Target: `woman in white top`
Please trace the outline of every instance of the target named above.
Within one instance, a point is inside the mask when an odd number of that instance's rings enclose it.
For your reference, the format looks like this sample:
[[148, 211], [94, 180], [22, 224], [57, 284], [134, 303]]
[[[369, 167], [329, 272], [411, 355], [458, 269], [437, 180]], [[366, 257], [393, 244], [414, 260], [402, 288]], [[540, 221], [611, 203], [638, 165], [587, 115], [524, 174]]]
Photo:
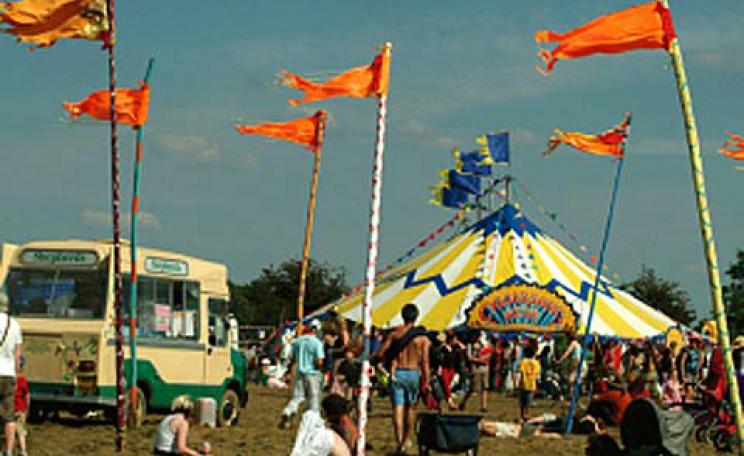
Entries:
[[171, 413], [164, 418], [159, 425], [156, 435], [153, 452], [154, 456], [200, 456], [209, 454], [209, 448], [203, 448], [203, 452], [198, 452], [187, 447], [187, 442], [189, 427], [189, 419], [193, 411], [193, 403], [188, 396], [180, 396], [173, 400], [171, 407]]

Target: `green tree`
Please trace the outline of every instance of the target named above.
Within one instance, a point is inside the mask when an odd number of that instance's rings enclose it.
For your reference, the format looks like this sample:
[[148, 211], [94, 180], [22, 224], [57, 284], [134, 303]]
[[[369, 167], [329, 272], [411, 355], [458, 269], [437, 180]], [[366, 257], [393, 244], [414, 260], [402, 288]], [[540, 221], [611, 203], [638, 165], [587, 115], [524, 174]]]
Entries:
[[[285, 321], [297, 319], [296, 304], [298, 292], [301, 261], [292, 259], [285, 261], [278, 266], [270, 265], [262, 269], [258, 277], [246, 284], [230, 284], [231, 295], [237, 318], [241, 324], [256, 324], [277, 325]], [[308, 270], [304, 310], [306, 315], [339, 298], [350, 290], [346, 282], [346, 270], [341, 267], [334, 267], [328, 264], [310, 260]]]
[[723, 286], [723, 297], [726, 307], [726, 314], [728, 321], [729, 331], [732, 335], [744, 333], [744, 251], [738, 248], [736, 256], [736, 260], [731, 264], [726, 272], [730, 283]]
[[680, 283], [659, 277], [654, 269], [643, 265], [639, 276], [631, 282], [620, 285], [622, 289], [631, 293], [637, 298], [652, 307], [662, 312], [671, 318], [686, 325], [690, 325], [696, 318], [696, 312], [690, 306], [691, 300], [687, 291], [681, 288]]

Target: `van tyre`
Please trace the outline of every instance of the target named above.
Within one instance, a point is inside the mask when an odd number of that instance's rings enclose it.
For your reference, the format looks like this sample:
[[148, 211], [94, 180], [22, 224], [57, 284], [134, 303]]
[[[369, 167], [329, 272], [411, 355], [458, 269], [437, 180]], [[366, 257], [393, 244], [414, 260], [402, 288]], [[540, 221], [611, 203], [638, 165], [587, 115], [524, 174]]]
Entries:
[[133, 414], [130, 402], [130, 394], [128, 390], [126, 394], [127, 426], [131, 428], [137, 428], [141, 427], [147, 412], [147, 398], [142, 389], [138, 386], [136, 389], [137, 402], [135, 411]]
[[232, 389], [229, 388], [225, 390], [220, 401], [219, 409], [217, 417], [217, 425], [220, 427], [228, 427], [237, 424], [240, 410], [240, 399], [237, 393]]

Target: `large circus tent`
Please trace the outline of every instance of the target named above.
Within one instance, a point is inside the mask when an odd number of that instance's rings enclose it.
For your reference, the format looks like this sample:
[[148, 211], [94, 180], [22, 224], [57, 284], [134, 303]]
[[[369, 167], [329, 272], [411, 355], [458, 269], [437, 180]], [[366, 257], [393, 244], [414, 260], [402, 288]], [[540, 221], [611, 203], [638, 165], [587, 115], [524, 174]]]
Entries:
[[[414, 302], [420, 309], [420, 323], [431, 331], [464, 325], [484, 327], [502, 331], [527, 330], [540, 331], [575, 330], [580, 334], [584, 333], [596, 271], [580, 260], [555, 239], [544, 232], [512, 205], [507, 204], [456, 235], [396, 268], [387, 271], [378, 278], [372, 302], [372, 324], [383, 329], [400, 323], [400, 309], [408, 302]], [[594, 316], [590, 332], [602, 336], [633, 338], [658, 336], [679, 325], [674, 320], [645, 304], [602, 277], [599, 285]], [[359, 291], [328, 306], [344, 317], [357, 321], [361, 320], [363, 291]]]

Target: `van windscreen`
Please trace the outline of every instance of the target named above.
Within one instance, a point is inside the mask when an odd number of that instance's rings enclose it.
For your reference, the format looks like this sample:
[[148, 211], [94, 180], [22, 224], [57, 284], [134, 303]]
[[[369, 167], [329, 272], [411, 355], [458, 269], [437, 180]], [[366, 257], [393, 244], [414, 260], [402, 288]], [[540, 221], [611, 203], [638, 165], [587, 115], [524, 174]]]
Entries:
[[6, 280], [11, 313], [15, 316], [80, 319], [99, 319], [103, 317], [106, 303], [106, 288], [108, 272], [106, 268], [92, 269], [18, 269], [9, 270]]

